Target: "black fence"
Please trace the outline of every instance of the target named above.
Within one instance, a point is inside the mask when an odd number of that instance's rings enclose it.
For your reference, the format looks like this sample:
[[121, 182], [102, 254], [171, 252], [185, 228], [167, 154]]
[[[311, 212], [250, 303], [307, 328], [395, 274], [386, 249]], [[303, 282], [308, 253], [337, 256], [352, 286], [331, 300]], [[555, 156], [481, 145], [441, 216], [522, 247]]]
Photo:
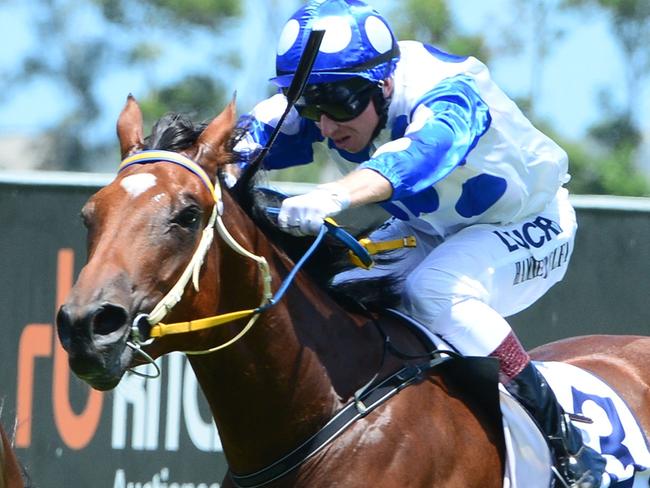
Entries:
[[[217, 488], [226, 468], [217, 433], [192, 371], [183, 355], [173, 354], [158, 360], [163, 371], [162, 380], [147, 380], [130, 374], [113, 393], [94, 392], [68, 372], [66, 355], [58, 343], [53, 322], [56, 308], [63, 301], [85, 259], [85, 233], [78, 214], [84, 202], [108, 177], [47, 174], [28, 178], [0, 176], [0, 212], [3, 231], [0, 236], [1, 272], [0, 314], [2, 318], [0, 386], [3, 425], [10, 427], [16, 418], [15, 441], [18, 455], [39, 488], [79, 487], [116, 488], [156, 487], [173, 488]], [[589, 202], [577, 199], [580, 229], [572, 262], [566, 279], [533, 307], [511, 319], [527, 347], [568, 336], [595, 333], [629, 333], [650, 335], [650, 200], [612, 200]]]

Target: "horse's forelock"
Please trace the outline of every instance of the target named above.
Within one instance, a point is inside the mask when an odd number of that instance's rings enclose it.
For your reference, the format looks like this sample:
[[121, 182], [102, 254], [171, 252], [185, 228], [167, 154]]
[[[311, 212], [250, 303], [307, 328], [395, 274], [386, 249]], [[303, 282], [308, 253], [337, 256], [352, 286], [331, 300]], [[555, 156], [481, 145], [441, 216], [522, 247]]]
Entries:
[[[210, 121], [198, 123], [194, 122], [188, 115], [180, 113], [168, 113], [155, 122], [151, 134], [144, 139], [145, 144], [144, 149], [155, 149], [172, 151], [176, 152], [188, 149], [196, 143], [199, 137], [209, 124]], [[234, 162], [233, 148], [237, 143], [246, 133], [246, 128], [235, 128], [232, 133], [226, 146], [226, 151], [232, 157], [224, 163], [226, 164]]]
[[192, 121], [190, 117], [184, 114], [176, 113], [168, 113], [162, 117], [154, 124], [151, 135], [145, 138], [145, 149], [156, 149], [172, 151], [176, 152], [187, 149], [195, 143], [200, 135], [207, 126], [207, 123], [196, 123]]

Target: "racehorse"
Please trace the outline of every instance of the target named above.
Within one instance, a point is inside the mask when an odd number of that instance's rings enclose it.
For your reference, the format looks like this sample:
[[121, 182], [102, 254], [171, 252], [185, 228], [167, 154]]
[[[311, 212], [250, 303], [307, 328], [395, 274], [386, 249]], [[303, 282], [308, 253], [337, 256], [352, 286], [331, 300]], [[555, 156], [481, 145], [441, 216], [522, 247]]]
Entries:
[[[135, 99], [129, 97], [117, 125], [123, 163], [115, 180], [90, 198], [81, 213], [88, 230], [88, 260], [57, 318], [58, 333], [73, 371], [97, 390], [113, 389], [128, 369], [148, 355], [154, 358], [171, 351], [213, 351], [188, 357], [216, 421], [230, 470], [222, 486], [262, 486], [246, 475], [264, 470], [308, 440], [351, 402], [363, 413], [363, 403], [355, 395], [375, 377], [379, 381], [410, 364], [417, 373], [409, 384], [344, 429], [324, 447], [287, 472], [282, 472], [265, 486], [318, 487], [467, 487], [495, 488], [503, 486], [504, 450], [501, 419], [488, 408], [488, 398], [476, 395], [472, 386], [480, 381], [463, 374], [462, 359], [440, 356], [439, 367], [419, 368], [427, 352], [419, 339], [394, 318], [381, 318], [367, 311], [342, 306], [306, 272], [298, 272], [282, 300], [269, 300], [269, 290], [277, 290], [295, 263], [253, 216], [247, 199], [224, 188], [218, 175], [232, 161], [235, 101], [207, 125], [192, 125], [179, 115], [160, 120], [149, 137], [143, 138], [142, 115]], [[650, 431], [650, 337], [592, 336], [553, 343], [533, 351], [538, 359], [567, 361], [593, 371], [616, 386], [636, 414], [647, 435]], [[163, 315], [166, 322], [181, 322], [175, 333], [164, 333], [162, 327], [153, 342], [135, 340], [152, 335]], [[202, 256], [198, 249], [207, 245], [202, 236], [216, 226], [220, 231]], [[195, 327], [205, 317], [223, 317], [221, 326]]]
[[14, 452], [13, 452], [10, 441], [4, 429], [0, 425], [0, 488], [22, 488], [24, 487], [22, 475], [22, 471]]

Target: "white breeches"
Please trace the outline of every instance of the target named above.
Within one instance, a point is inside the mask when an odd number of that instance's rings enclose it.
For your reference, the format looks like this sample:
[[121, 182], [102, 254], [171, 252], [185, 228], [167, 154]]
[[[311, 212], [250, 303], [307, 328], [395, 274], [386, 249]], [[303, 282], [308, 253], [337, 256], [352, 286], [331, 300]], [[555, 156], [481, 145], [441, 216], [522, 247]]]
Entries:
[[564, 277], [572, 253], [577, 223], [566, 189], [560, 189], [556, 197], [541, 214], [528, 217], [517, 223], [504, 225], [475, 224], [443, 239], [423, 220], [405, 222], [393, 218], [369, 236], [375, 242], [413, 235], [417, 238], [417, 247], [390, 251], [384, 254], [396, 260], [387, 264], [379, 264], [369, 270], [353, 269], [337, 275], [335, 282], [389, 274], [404, 277], [401, 309], [447, 340], [465, 355], [487, 356], [494, 351], [512, 330], [503, 318], [525, 309], [545, 294], [548, 289]]

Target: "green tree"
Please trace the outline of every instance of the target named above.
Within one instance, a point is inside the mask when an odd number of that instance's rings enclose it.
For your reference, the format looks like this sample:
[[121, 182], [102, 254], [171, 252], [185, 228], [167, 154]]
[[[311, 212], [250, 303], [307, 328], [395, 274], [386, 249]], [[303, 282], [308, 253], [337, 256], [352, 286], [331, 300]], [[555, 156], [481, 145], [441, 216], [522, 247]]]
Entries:
[[[81, 0], [29, 0], [35, 15], [31, 16], [31, 29], [36, 39], [33, 50], [25, 57], [19, 70], [0, 80], [0, 86], [7, 97], [12, 90], [34, 79], [45, 80], [58, 87], [70, 103], [70, 110], [55, 126], [48, 129], [46, 134], [54, 143], [44, 164], [47, 168], [77, 170], [98, 169], [94, 162], [112, 153], [106, 148], [115, 146], [114, 141], [98, 141], [93, 139], [93, 130], [102, 113], [99, 85], [108, 74], [118, 71], [130, 72], [135, 77], [148, 79], [152, 94], [139, 96], [145, 103], [147, 117], [181, 108], [205, 115], [201, 107], [208, 107], [214, 115], [224, 98], [223, 89], [212, 66], [202, 66], [200, 71], [181, 76], [169, 86], [162, 86], [146, 74], [165, 59], [166, 49], [175, 44], [185, 47], [188, 56], [194, 56], [193, 46], [206, 36], [211, 36], [242, 16], [242, 3], [237, 0]], [[232, 59], [229, 48], [220, 47], [213, 63], [227, 66]], [[83, 22], [94, 24], [96, 33], [84, 27]]]
[[650, 184], [647, 178], [640, 172], [635, 163], [640, 137], [638, 130], [630, 124], [628, 116], [620, 115], [605, 119], [591, 127], [587, 139], [578, 142], [567, 140], [550, 129], [544, 129], [568, 152], [572, 178], [568, 185], [571, 192], [578, 194], [591, 194], [641, 196], [650, 196]]
[[206, 121], [211, 118], [223, 107], [229, 102], [225, 99], [226, 89], [221, 82], [202, 74], [187, 76], [175, 84], [152, 90], [147, 96], [139, 102], [145, 118], [144, 122], [146, 127], [151, 127], [155, 121], [169, 111], [185, 113], [191, 116], [196, 121]]
[[511, 0], [511, 7], [512, 16], [502, 29], [501, 44], [496, 48], [501, 52], [511, 56], [520, 56], [525, 53], [526, 60], [523, 64], [528, 65], [530, 80], [528, 93], [521, 102], [528, 116], [535, 120], [538, 114], [537, 105], [542, 96], [545, 71], [549, 57], [553, 52], [555, 46], [561, 41], [565, 34], [565, 29], [561, 26], [562, 10], [561, 0]]
[[[537, 105], [541, 99], [545, 67], [554, 49], [558, 49], [567, 31], [568, 14], [583, 14], [582, 9], [599, 7], [617, 8], [626, 3], [634, 6], [624, 17], [620, 15], [615, 23], [622, 32], [635, 32], [633, 36], [625, 41], [628, 55], [635, 51], [637, 61], [641, 52], [649, 52], [640, 32], [644, 29], [637, 20], [629, 16], [638, 14], [641, 2], [650, 5], [646, 0], [511, 0], [513, 18], [507, 23], [502, 36], [502, 45], [498, 47], [499, 51], [519, 55], [526, 52], [526, 58], [530, 63], [530, 88], [527, 95], [517, 100], [519, 106], [535, 124], [553, 137], [568, 152], [572, 177], [569, 188], [576, 193], [632, 195], [647, 195], [650, 190], [647, 179], [638, 169], [635, 163], [641, 138], [630, 109], [621, 110], [614, 106], [611, 93], [603, 92], [598, 102], [604, 117], [589, 128], [586, 138], [580, 141], [570, 141], [555, 132], [547, 122], [540, 119]], [[634, 69], [630, 69], [628, 75], [633, 80], [638, 80], [641, 75], [643, 63], [636, 62]], [[641, 36], [636, 40], [642, 43], [633, 44], [634, 36]], [[640, 90], [638, 86], [627, 90]], [[625, 21], [629, 26], [623, 28]]]
[[399, 7], [393, 9], [389, 12], [396, 34], [399, 39], [417, 40], [422, 42], [429, 43], [458, 55], [471, 55], [477, 57], [485, 62], [489, 57], [489, 53], [485, 45], [483, 37], [479, 35], [470, 35], [460, 32], [447, 0], [405, 0], [399, 3]]
[[599, 10], [608, 15], [613, 33], [624, 55], [624, 63], [627, 97], [625, 112], [631, 120], [636, 120], [639, 105], [638, 100], [639, 95], [642, 91], [644, 82], [650, 74], [650, 2], [646, 0], [564, 0], [567, 6], [577, 9], [581, 12]]
[[[595, 165], [600, 175], [599, 183], [605, 193], [624, 195], [650, 195], [650, 183], [648, 178], [640, 172], [636, 163], [639, 157], [639, 148], [642, 138], [639, 126], [639, 97], [643, 94], [645, 82], [650, 75], [650, 3], [646, 0], [564, 0], [565, 5], [580, 14], [601, 12], [607, 16], [615, 39], [622, 51], [624, 60], [623, 67], [626, 86], [624, 102], [622, 107], [617, 107], [615, 98], [611, 90], [601, 92], [599, 102], [604, 118], [593, 125], [589, 130], [589, 141], [600, 150], [601, 156]], [[600, 193], [599, 189], [590, 188], [591, 192]]]
[[[139, 4], [145, 8], [150, 17], [145, 17], [148, 22], [153, 19], [155, 23], [165, 23], [169, 26], [180, 27], [192, 27], [200, 26], [213, 29], [220, 27], [224, 21], [239, 17], [242, 13], [242, 1], [236, 0], [140, 0]], [[89, 0], [100, 7], [106, 19], [117, 24], [124, 24], [129, 23], [136, 26], [142, 26], [142, 18], [135, 18], [132, 14], [136, 3], [131, 0]]]

